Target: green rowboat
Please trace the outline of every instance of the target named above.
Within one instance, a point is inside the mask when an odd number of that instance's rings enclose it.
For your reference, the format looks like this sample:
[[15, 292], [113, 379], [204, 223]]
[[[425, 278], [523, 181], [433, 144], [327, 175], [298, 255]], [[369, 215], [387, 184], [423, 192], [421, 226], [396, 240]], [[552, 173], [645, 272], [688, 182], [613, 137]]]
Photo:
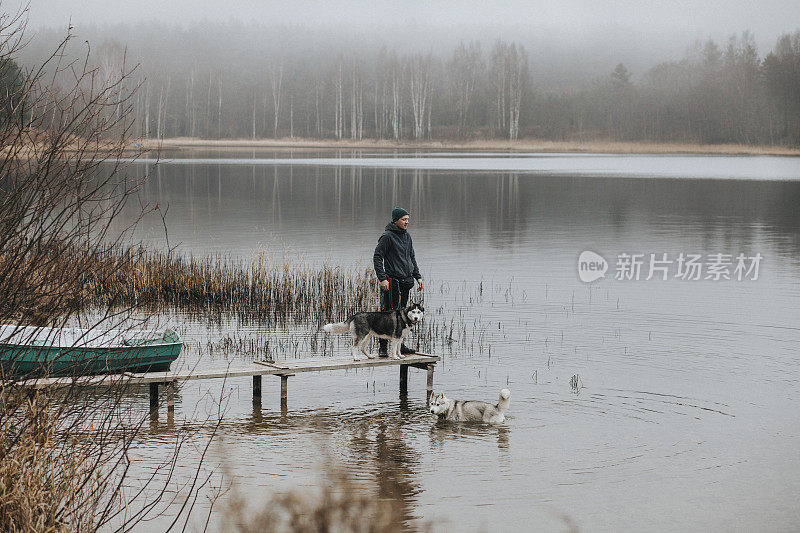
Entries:
[[4, 379], [45, 376], [70, 376], [128, 372], [168, 371], [171, 363], [180, 355], [182, 343], [177, 333], [168, 329], [162, 333], [135, 331], [118, 332], [113, 330], [101, 332], [79, 328], [51, 328], [27, 326], [0, 325], [0, 376]]

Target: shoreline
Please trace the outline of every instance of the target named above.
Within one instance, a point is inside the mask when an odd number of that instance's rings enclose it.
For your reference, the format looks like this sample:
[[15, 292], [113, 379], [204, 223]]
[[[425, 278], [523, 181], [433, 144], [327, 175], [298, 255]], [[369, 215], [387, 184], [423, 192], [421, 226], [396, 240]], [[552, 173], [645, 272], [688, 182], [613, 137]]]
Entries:
[[200, 148], [251, 149], [255, 148], [311, 150], [316, 149], [352, 149], [395, 150], [400, 149], [462, 151], [479, 152], [486, 151], [564, 153], [643, 154], [679, 154], [800, 156], [800, 149], [778, 146], [758, 146], [727, 144], [711, 145], [666, 143], [599, 141], [550, 141], [537, 139], [453, 141], [399, 141], [366, 139], [362, 140], [339, 140], [302, 138], [258, 139], [229, 139], [217, 140], [180, 137], [156, 140], [152, 139], [143, 139], [136, 141], [142, 151], [158, 151]]

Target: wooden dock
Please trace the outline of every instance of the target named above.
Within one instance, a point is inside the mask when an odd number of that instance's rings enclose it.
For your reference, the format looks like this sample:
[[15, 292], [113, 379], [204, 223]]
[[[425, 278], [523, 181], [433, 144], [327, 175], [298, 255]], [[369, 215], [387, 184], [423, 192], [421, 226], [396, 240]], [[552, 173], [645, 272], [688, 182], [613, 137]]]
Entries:
[[105, 386], [150, 384], [150, 409], [157, 412], [159, 399], [159, 385], [166, 388], [168, 413], [174, 412], [174, 396], [177, 385], [181, 382], [190, 380], [251, 377], [253, 381], [253, 402], [261, 404], [262, 376], [273, 375], [281, 377], [281, 410], [287, 409], [288, 387], [288, 378], [302, 372], [311, 372], [355, 369], [388, 366], [400, 366], [400, 394], [407, 394], [408, 372], [409, 367], [427, 370], [426, 402], [430, 399], [433, 389], [433, 375], [435, 364], [441, 359], [437, 356], [428, 354], [408, 355], [401, 359], [379, 358], [355, 361], [351, 358], [324, 358], [289, 360], [274, 362], [257, 361], [221, 369], [204, 370], [200, 369], [172, 372], [131, 373], [74, 378], [70, 377], [34, 379], [22, 382], [21, 386], [33, 390], [66, 388], [78, 386]]

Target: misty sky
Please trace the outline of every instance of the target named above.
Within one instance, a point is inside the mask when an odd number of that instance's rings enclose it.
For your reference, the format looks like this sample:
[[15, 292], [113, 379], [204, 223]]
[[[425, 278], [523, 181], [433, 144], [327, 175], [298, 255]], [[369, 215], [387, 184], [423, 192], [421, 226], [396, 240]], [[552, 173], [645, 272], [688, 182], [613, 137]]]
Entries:
[[[34, 27], [66, 25], [71, 16], [74, 24], [91, 23], [116, 23], [155, 19], [164, 21], [187, 22], [200, 19], [221, 20], [235, 19], [268, 23], [275, 21], [306, 24], [343, 23], [363, 27], [406, 25], [410, 22], [446, 27], [458, 26], [490, 30], [516, 27], [528, 31], [557, 31], [580, 36], [585, 34], [623, 31], [664, 33], [675, 32], [683, 39], [726, 36], [745, 29], [753, 30], [757, 39], [773, 43], [778, 34], [795, 30], [800, 24], [800, 2], [793, 0], [516, 0], [509, 1], [454, 0], [305, 0], [283, 1], [231, 0], [223, 2], [218, 0], [31, 0], [30, 21]], [[24, 0], [2, 0], [1, 5], [7, 10], [26, 4]]]
[[[779, 35], [800, 29], [800, 0], [565, 0], [327, 0], [263, 1], [245, 0], [30, 0], [29, 28], [48, 27], [66, 29], [71, 18], [76, 36], [99, 34], [88, 27], [156, 21], [186, 25], [203, 21], [254, 23], [268, 27], [277, 24], [302, 27], [293, 35], [300, 40], [311, 40], [326, 35], [361, 43], [385, 45], [398, 50], [428, 52], [446, 55], [458, 41], [478, 40], [488, 44], [497, 39], [520, 42], [528, 48], [534, 66], [553, 74], [550, 81], [561, 79], [565, 72], [580, 72], [588, 77], [608, 72], [619, 62], [624, 62], [636, 76], [657, 63], [683, 58], [692, 42], [714, 39], [723, 47], [731, 35], [749, 29], [762, 56], [773, 48]], [[5, 11], [17, 10], [27, 0], [0, 0]]]

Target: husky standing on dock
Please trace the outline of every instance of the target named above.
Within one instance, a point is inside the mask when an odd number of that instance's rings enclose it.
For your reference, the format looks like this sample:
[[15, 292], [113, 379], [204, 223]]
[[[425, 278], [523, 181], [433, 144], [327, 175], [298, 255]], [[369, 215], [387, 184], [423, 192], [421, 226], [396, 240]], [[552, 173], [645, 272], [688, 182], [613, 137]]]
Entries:
[[432, 396], [430, 402], [430, 412], [436, 415], [441, 419], [453, 421], [481, 421], [492, 424], [502, 423], [505, 419], [505, 412], [510, 406], [510, 391], [504, 387], [500, 392], [498, 401], [496, 405], [481, 401], [467, 401], [448, 399], [443, 392]]
[[354, 360], [358, 360], [358, 349], [369, 359], [376, 357], [365, 350], [365, 346], [370, 336], [388, 340], [390, 344], [389, 352], [394, 359], [402, 358], [401, 349], [402, 340], [410, 333], [412, 327], [422, 319], [425, 308], [415, 303], [406, 307], [392, 311], [372, 312], [361, 312], [354, 315], [343, 322], [327, 324], [322, 328], [325, 332], [334, 334], [351, 333], [354, 344], [351, 350]]

